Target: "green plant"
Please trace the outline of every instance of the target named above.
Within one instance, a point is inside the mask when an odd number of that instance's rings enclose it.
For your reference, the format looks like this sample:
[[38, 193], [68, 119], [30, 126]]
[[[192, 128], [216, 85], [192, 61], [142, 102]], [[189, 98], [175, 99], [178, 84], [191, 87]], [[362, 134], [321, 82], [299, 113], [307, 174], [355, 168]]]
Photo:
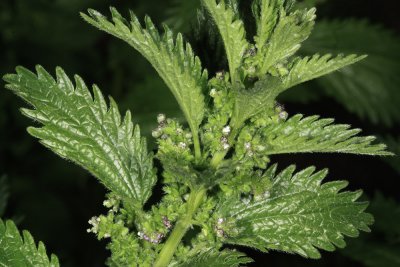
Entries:
[[[390, 155], [382, 144], [373, 144], [375, 137], [357, 137], [360, 130], [315, 116], [289, 115], [276, 101], [277, 96], [291, 87], [319, 77], [361, 60], [366, 56], [323, 55], [295, 56], [302, 43], [308, 38], [314, 26], [315, 9], [296, 9], [292, 0], [254, 0], [253, 9], [257, 30], [254, 40], [248, 40], [235, 1], [202, 0], [203, 4], [208, 11], [220, 33], [224, 44], [229, 70], [217, 73], [210, 79], [189, 44], [184, 43], [181, 33], [176, 36], [166, 27], [162, 36], [147, 16], [144, 28], [132, 12], [130, 20], [124, 19], [116, 9], [111, 8], [112, 22], [94, 9], [81, 16], [90, 24], [127, 42], [149, 61], [174, 95], [186, 119], [187, 126], [162, 114], [156, 118], [160, 126], [151, 133], [157, 139], [158, 147], [155, 155], [147, 150], [146, 140], [140, 135], [139, 127], [133, 125], [129, 110], [123, 118], [113, 98], [107, 104], [99, 88], [94, 85], [92, 93], [80, 77], [76, 75], [74, 84], [61, 68], [56, 69], [56, 80], [42, 67], [38, 66], [35, 73], [19, 66], [14, 74], [5, 75], [6, 87], [32, 105], [34, 109], [22, 109], [23, 114], [40, 123], [43, 127], [29, 127], [28, 132], [39, 139], [41, 143], [62, 157], [84, 167], [102, 182], [110, 191], [104, 203], [109, 213], [91, 219], [89, 232], [93, 232], [100, 239], [109, 239], [110, 258], [107, 263], [111, 266], [238, 266], [252, 260], [234, 249], [225, 248], [225, 244], [251, 247], [262, 251], [276, 250], [299, 254], [305, 257], [320, 258], [319, 249], [332, 251], [337, 247], [345, 247], [344, 236], [357, 237], [359, 230], [368, 231], [374, 219], [366, 212], [367, 202], [356, 202], [362, 192], [340, 191], [348, 185], [345, 181], [322, 183], [327, 174], [326, 170], [315, 172], [314, 166], [295, 173], [294, 165], [277, 173], [277, 165], [270, 162], [270, 156], [285, 153], [317, 153], [334, 152], [373, 155]], [[26, 257], [34, 259], [36, 254], [32, 238], [26, 237], [29, 248], [22, 253], [12, 253], [22, 246], [0, 248], [0, 261], [7, 263]], [[9, 236], [6, 229], [11, 229], [13, 236], [21, 241], [13, 223], [0, 223], [0, 241]], [[149, 200], [158, 180], [162, 185], [164, 194], [160, 199]], [[156, 171], [153, 165], [155, 159], [161, 161], [162, 173]], [[57, 265], [57, 260], [49, 264], [47, 257], [42, 266]], [[39, 254], [43, 259], [44, 249], [39, 245]]]

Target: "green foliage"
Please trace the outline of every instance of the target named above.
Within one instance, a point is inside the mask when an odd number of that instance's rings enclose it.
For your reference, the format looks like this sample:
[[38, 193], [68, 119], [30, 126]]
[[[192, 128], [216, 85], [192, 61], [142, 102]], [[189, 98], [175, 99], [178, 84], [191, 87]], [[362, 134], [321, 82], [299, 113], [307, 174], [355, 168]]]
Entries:
[[400, 109], [397, 107], [400, 100], [400, 94], [398, 88], [400, 81], [399, 68], [400, 70], [400, 39], [391, 32], [379, 26], [373, 25], [365, 21], [355, 20], [345, 20], [343, 21], [323, 21], [317, 24], [315, 29], [309, 39], [304, 45], [301, 50], [302, 53], [354, 53], [367, 54], [368, 58], [357, 64], [348, 67], [339, 72], [329, 75], [317, 80], [317, 81], [325, 90], [328, 95], [334, 98], [341, 103], [350, 111], [374, 123], [383, 123], [390, 126], [396, 123], [400, 117]]
[[189, 124], [197, 142], [197, 134], [199, 125], [202, 121], [204, 114], [204, 97], [202, 93], [206, 85], [207, 77], [207, 71], [202, 70], [201, 63], [198, 57], [194, 56], [191, 46], [188, 44], [185, 45], [181, 33], [174, 39], [172, 31], [165, 27], [165, 32], [163, 36], [160, 35], [149, 17], [145, 18], [146, 29], [143, 29], [137, 17], [131, 12], [131, 21], [128, 23], [118, 12], [115, 8], [111, 8], [113, 24], [108, 19], [95, 10], [89, 10], [90, 16], [81, 13], [82, 17], [89, 23], [96, 27], [125, 41], [143, 55], [152, 65], [170, 89], [177, 100]]
[[368, 225], [373, 224], [373, 218], [370, 214], [364, 213], [367, 203], [355, 202], [360, 196], [362, 192], [338, 192], [347, 186], [347, 181], [330, 182], [320, 185], [327, 172], [326, 170], [314, 173], [315, 168], [311, 167], [294, 174], [295, 167], [291, 166], [275, 176], [276, 165], [266, 171], [265, 178], [272, 180], [272, 185], [261, 197], [255, 198], [249, 202], [241, 200], [229, 200], [221, 204], [219, 213], [222, 218], [227, 218], [225, 235], [227, 243], [248, 246], [262, 250], [271, 249], [300, 254], [305, 257], [319, 258], [320, 254], [316, 248], [333, 251], [336, 245], [341, 248], [345, 246], [343, 235], [354, 237], [358, 236], [360, 230], [369, 231]]
[[[286, 60], [297, 52], [300, 47], [302, 42], [308, 38], [314, 25], [315, 15], [315, 8], [292, 11], [291, 1], [275, 0], [264, 0], [256, 2], [257, 8], [254, 8], [255, 11], [260, 11], [256, 13], [257, 31], [257, 36], [255, 37], [257, 52], [257, 56], [253, 60], [257, 62], [257, 70], [258, 76], [263, 75], [268, 72], [277, 64], [282, 64]], [[268, 21], [268, 24], [264, 24]]]
[[11, 221], [7, 221], [4, 223], [0, 218], [0, 266], [25, 267], [31, 266], [34, 267], [55, 267], [59, 266], [58, 258], [54, 255], [51, 255], [50, 259], [48, 258], [44, 244], [40, 241], [37, 247], [35, 242], [29, 232], [23, 230], [22, 237], [15, 224]]
[[[299, 113], [286, 120], [284, 119], [265, 121], [259, 120], [255, 122], [268, 124], [252, 134], [254, 144], [249, 140], [252, 147], [259, 145], [265, 146], [259, 153], [263, 155], [268, 155], [288, 153], [307, 153], [311, 152], [334, 153], [347, 153], [371, 155], [391, 155], [390, 152], [385, 151], [386, 146], [382, 144], [371, 144], [376, 138], [372, 136], [364, 137], [355, 136], [362, 131], [359, 129], [349, 129], [351, 125], [339, 124], [333, 124], [334, 119], [319, 119], [319, 116], [314, 116], [304, 117]], [[242, 133], [244, 137], [250, 133], [244, 129]]]
[[242, 265], [253, 261], [249, 258], [245, 257], [246, 255], [237, 251], [231, 250], [226, 249], [222, 251], [216, 251], [209, 249], [207, 250], [195, 251], [189, 255], [186, 260], [182, 263], [172, 263], [169, 267], [199, 267], [208, 266], [229, 267], [233, 267], [244, 266]]
[[220, 32], [225, 48], [229, 66], [229, 69], [232, 81], [237, 81], [237, 71], [242, 64], [243, 56], [245, 52], [249, 45], [246, 39], [246, 34], [243, 23], [238, 16], [238, 12], [235, 7], [235, 1], [229, 5], [225, 4], [225, 0], [223, 0], [218, 3], [214, 0], [202, 0], [202, 2], [209, 12]]
[[[276, 101], [277, 96], [291, 87], [332, 72], [363, 59], [355, 55], [334, 57], [329, 54], [322, 56], [300, 57], [295, 55], [303, 41], [307, 39], [314, 25], [315, 9], [294, 10], [295, 1], [273, 0], [254, 1], [253, 8], [257, 30], [253, 45], [247, 40], [243, 21], [239, 18], [237, 1], [202, 0], [203, 4], [211, 16], [222, 37], [230, 72], [219, 72], [210, 79], [189, 44], [185, 44], [180, 33], [176, 38], [166, 26], [162, 36], [147, 16], [144, 29], [133, 12], [129, 21], [125, 19], [113, 7], [111, 21], [97, 11], [89, 10], [89, 15], [81, 14], [85, 20], [96, 27], [125, 41], [145, 57], [156, 70], [177, 100], [189, 126], [163, 114], [157, 116], [158, 127], [151, 132], [158, 145], [156, 154], [148, 153], [146, 141], [141, 137], [138, 125], [134, 128], [129, 111], [123, 119], [113, 98], [108, 105], [97, 86], [93, 86], [93, 96], [80, 77], [75, 76], [75, 85], [61, 69], [57, 67], [55, 79], [39, 65], [35, 74], [22, 67], [17, 67], [17, 73], [4, 76], [7, 87], [31, 105], [34, 109], [21, 109], [25, 115], [42, 124], [41, 128], [28, 128], [29, 132], [57, 154], [80, 165], [91, 172], [111, 191], [103, 204], [108, 209], [107, 214], [90, 219], [88, 232], [94, 233], [98, 239], [107, 239], [111, 255], [107, 262], [108, 266], [151, 266], [155, 267], [176, 266], [238, 266], [251, 260], [235, 250], [223, 250], [225, 244], [243, 245], [262, 250], [274, 249], [313, 258], [321, 257], [317, 249], [332, 251], [337, 247], [345, 247], [344, 236], [357, 237], [359, 230], [368, 231], [373, 219], [365, 210], [367, 202], [356, 202], [362, 192], [341, 192], [348, 184], [344, 181], [322, 183], [327, 171], [315, 172], [315, 168], [311, 167], [295, 174], [293, 165], [276, 176], [276, 165], [269, 167], [270, 155], [283, 153], [334, 152], [374, 155], [390, 155], [383, 145], [372, 144], [374, 137], [358, 137], [359, 129], [349, 129], [350, 125], [334, 125], [332, 119], [321, 119], [317, 116], [305, 117], [296, 115], [288, 119], [288, 114]], [[159, 201], [143, 208], [150, 197], [158, 178], [164, 193]], [[159, 176], [152, 164], [155, 159], [159, 160], [161, 172]], [[207, 91], [209, 99], [204, 96]]]
[[152, 188], [156, 181], [156, 177], [152, 164], [152, 155], [148, 153], [145, 140], [141, 138], [139, 127], [133, 127], [129, 110], [122, 119], [115, 101], [110, 97], [110, 106], [108, 107], [98, 87], [93, 85], [93, 97], [84, 82], [79, 76], [75, 76], [75, 86], [62, 69], [57, 67], [57, 81], [40, 66], [37, 66], [37, 75], [21, 67], [17, 67], [17, 74], [7, 75], [3, 78], [9, 83], [6, 87], [14, 92], [34, 107], [34, 109], [22, 109], [23, 114], [43, 124], [43, 128], [28, 128], [29, 133], [40, 139], [42, 144], [49, 148], [62, 157], [72, 161], [82, 166], [89, 171], [103, 183], [110, 190], [117, 193], [121, 197], [133, 202], [141, 207], [151, 195]]

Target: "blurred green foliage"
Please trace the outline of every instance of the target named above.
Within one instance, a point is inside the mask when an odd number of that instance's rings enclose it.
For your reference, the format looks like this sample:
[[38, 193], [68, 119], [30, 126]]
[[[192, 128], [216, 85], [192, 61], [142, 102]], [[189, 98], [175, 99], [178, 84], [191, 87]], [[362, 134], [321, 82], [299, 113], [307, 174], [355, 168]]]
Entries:
[[[184, 32], [207, 68], [215, 72], [226, 68], [222, 45], [207, 15], [195, 8], [199, 6], [199, 0], [137, 0], [133, 1], [59, 0], [1, 0], [0, 5], [0, 70], [2, 74], [12, 72], [16, 65], [23, 65], [31, 68], [36, 64], [42, 64], [47, 70], [61, 65], [69, 74], [78, 73], [89, 83], [100, 84], [104, 93], [112, 95], [123, 109], [131, 108], [135, 122], [139, 123], [147, 136], [156, 125], [156, 114], [163, 110], [169, 117], [181, 117], [175, 101], [161, 80], [143, 58], [126, 44], [93, 29], [81, 20], [78, 13], [90, 7], [105, 12], [109, 5], [116, 5], [120, 10], [133, 9], [139, 18], [148, 13], [158, 24], [165, 21], [173, 28]], [[397, 0], [386, 0], [378, 4], [374, 1], [308, 0], [300, 4], [305, 5], [321, 4], [318, 14], [322, 21], [303, 50], [306, 55], [316, 50], [327, 52], [344, 51], [370, 54], [369, 59], [355, 67], [289, 91], [283, 99], [289, 112], [318, 113], [344, 121], [352, 121], [355, 126], [366, 129], [368, 134], [378, 134], [385, 137], [393, 151], [398, 153], [400, 142], [396, 133], [400, 125], [400, 65], [400, 44], [399, 37], [400, 25], [394, 11]], [[105, 191], [90, 175], [71, 164], [66, 163], [39, 145], [24, 132], [28, 121], [18, 114], [19, 100], [3, 89], [0, 95], [0, 172], [8, 174], [7, 185], [5, 178], [0, 178], [0, 212], [6, 219], [20, 214], [22, 228], [30, 230], [35, 239], [45, 241], [49, 250], [57, 254], [63, 266], [102, 266], [107, 255], [103, 245], [86, 234], [87, 220], [102, 211], [101, 205]], [[376, 195], [369, 210], [376, 215], [376, 223], [372, 234], [353, 241], [343, 253], [325, 254], [321, 261], [310, 261], [282, 254], [261, 256], [255, 252], [251, 255], [267, 262], [269, 266], [293, 265], [300, 266], [387, 266], [398, 261], [399, 243], [399, 205], [388, 197], [399, 197], [394, 184], [400, 173], [399, 156], [387, 159], [394, 168], [375, 159], [368, 160], [346, 157], [354, 167], [350, 170], [338, 164], [334, 157], [324, 161], [316, 157], [319, 167], [332, 167], [335, 176], [345, 175], [353, 178], [355, 186], [366, 187], [370, 196], [378, 189], [386, 196]], [[295, 158], [299, 165], [316, 160], [304, 156]], [[249, 10], [247, 1], [241, 1], [241, 11], [245, 17]], [[210, 60], [210, 55], [216, 55], [216, 59]], [[210, 61], [219, 61], [215, 66]], [[371, 257], [362, 257], [369, 252]], [[338, 92], [338, 97], [330, 98]]]

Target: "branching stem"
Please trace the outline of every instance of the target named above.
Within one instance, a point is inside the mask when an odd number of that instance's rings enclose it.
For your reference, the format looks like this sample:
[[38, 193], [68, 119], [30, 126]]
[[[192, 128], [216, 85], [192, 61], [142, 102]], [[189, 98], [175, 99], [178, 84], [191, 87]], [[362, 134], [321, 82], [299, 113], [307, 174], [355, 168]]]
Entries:
[[153, 267], [166, 267], [170, 262], [179, 244], [189, 228], [192, 224], [193, 217], [206, 196], [206, 188], [200, 188], [191, 192], [187, 204], [187, 212], [184, 217], [178, 220], [173, 230], [159, 254], [157, 259]]

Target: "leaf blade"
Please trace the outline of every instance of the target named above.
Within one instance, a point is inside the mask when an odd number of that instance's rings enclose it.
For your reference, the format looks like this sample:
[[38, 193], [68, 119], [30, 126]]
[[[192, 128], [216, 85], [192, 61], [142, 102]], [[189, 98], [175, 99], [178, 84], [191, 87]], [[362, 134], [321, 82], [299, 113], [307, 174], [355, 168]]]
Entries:
[[165, 26], [165, 34], [161, 36], [149, 17], [144, 18], [146, 27], [144, 29], [136, 16], [131, 11], [131, 19], [129, 22], [122, 17], [115, 8], [111, 8], [112, 18], [113, 23], [100, 13], [94, 10], [88, 10], [89, 15], [81, 13], [81, 15], [85, 21], [99, 29], [108, 33], [126, 42], [145, 57], [155, 69], [170, 89], [176, 99], [188, 122], [194, 136], [198, 136], [198, 128], [203, 119], [204, 115], [205, 107], [203, 91], [207, 85], [207, 71], [202, 69], [200, 59], [194, 55], [191, 47], [187, 42], [185, 45], [181, 33], [174, 39], [172, 31]]
[[17, 68], [17, 74], [7, 75], [3, 78], [7, 83], [6, 88], [10, 89], [34, 107], [32, 110], [24, 109], [23, 114], [42, 123], [43, 127], [29, 127], [28, 132], [35, 137], [39, 138], [41, 143], [62, 157], [72, 161], [86, 169], [102, 182], [110, 190], [116, 192], [121, 196], [135, 202], [139, 206], [144, 204], [150, 196], [152, 187], [156, 181], [156, 177], [152, 163], [152, 154], [147, 152], [147, 147], [145, 139], [140, 137], [140, 129], [132, 124], [129, 110], [123, 120], [115, 103], [111, 98], [109, 107], [97, 86], [93, 86], [93, 97], [84, 82], [79, 76], [75, 76], [75, 86], [62, 69], [57, 67], [56, 73], [57, 79], [53, 79], [50, 74], [40, 66], [36, 66], [37, 75], [21, 67]]
[[[268, 190], [268, 194], [249, 203], [244, 203], [239, 199], [224, 202], [219, 209], [220, 216], [227, 219], [231, 225], [226, 231], [225, 243], [249, 246], [262, 250], [273, 249], [301, 255], [305, 257], [320, 258], [317, 248], [331, 251], [336, 247], [345, 247], [344, 236], [356, 237], [360, 230], [369, 231], [368, 225], [373, 224], [373, 216], [364, 212], [368, 204], [363, 202], [355, 202], [360, 196], [362, 192], [338, 192], [348, 184], [343, 181], [321, 184], [322, 180], [326, 175], [326, 171], [314, 173], [314, 168], [310, 168], [294, 174], [295, 167], [291, 166], [275, 176], [273, 172], [268, 174], [273, 183], [272, 187]], [[309, 180], [314, 181], [309, 184]]]
[[23, 231], [22, 235], [11, 220], [4, 222], [0, 218], [0, 266], [24, 266], [55, 267], [59, 266], [58, 258], [52, 254], [49, 260], [43, 243], [39, 242], [38, 246], [36, 246], [35, 242], [28, 231]]

